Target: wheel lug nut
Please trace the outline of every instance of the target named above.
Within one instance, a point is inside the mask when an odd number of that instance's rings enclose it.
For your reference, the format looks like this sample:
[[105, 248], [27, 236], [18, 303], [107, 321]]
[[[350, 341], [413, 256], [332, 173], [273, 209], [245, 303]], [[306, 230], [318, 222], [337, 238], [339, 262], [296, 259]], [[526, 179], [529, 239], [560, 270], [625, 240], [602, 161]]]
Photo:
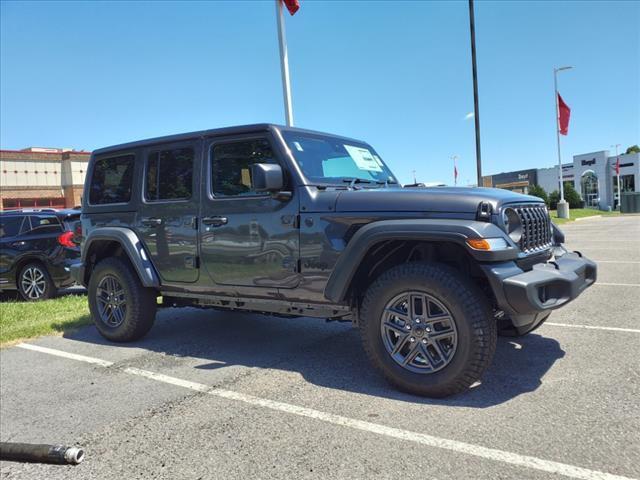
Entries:
[[411, 326], [407, 324], [406, 326], [405, 324], [405, 329], [410, 330], [411, 328]]
[[415, 322], [419, 324], [420, 323], [420, 319], [416, 319]]
[[410, 340], [410, 342], [415, 342], [415, 338], [413, 337], [411, 337]]
[[422, 339], [422, 343], [425, 344], [427, 344], [427, 340], [426, 339]]

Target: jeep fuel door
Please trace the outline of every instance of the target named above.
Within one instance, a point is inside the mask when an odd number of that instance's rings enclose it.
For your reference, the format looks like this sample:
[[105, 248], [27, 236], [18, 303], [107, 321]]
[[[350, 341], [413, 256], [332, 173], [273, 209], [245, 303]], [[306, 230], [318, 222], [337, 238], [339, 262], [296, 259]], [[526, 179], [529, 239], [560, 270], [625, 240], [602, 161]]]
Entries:
[[[208, 175], [207, 192], [203, 196], [200, 220], [200, 239], [201, 263], [216, 284], [253, 287], [294, 288], [299, 282], [298, 264], [299, 252], [299, 232], [296, 219], [298, 211], [297, 199], [284, 195], [278, 196], [271, 192], [259, 192], [255, 190], [251, 175], [251, 164], [279, 164], [284, 168], [283, 163], [279, 161], [266, 135], [246, 136], [210, 140], [206, 145], [206, 161], [209, 167], [202, 170]], [[287, 185], [285, 172], [285, 189], [290, 191], [291, 187]]]

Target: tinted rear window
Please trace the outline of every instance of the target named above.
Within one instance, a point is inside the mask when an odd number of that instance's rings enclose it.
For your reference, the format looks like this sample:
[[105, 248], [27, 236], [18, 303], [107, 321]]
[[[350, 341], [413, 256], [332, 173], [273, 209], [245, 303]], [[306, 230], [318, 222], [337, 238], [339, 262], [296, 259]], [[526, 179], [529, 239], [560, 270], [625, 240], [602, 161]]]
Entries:
[[166, 150], [151, 153], [147, 160], [145, 187], [145, 200], [151, 201], [190, 199], [192, 192], [193, 164], [194, 154], [193, 148], [179, 148], [181, 149]]
[[59, 233], [62, 229], [62, 225], [56, 216], [50, 215], [32, 215], [27, 217], [27, 221], [30, 221], [31, 227], [28, 231], [28, 223], [27, 225], [25, 221], [25, 228], [22, 230], [27, 230], [26, 234], [32, 235], [36, 235], [54, 233]]
[[118, 203], [126, 203], [130, 201], [131, 197], [134, 166], [134, 155], [123, 155], [125, 156], [112, 157], [99, 160], [95, 163], [90, 188], [89, 203], [94, 205]]
[[0, 217], [0, 238], [17, 236], [20, 232], [20, 228], [22, 224], [24, 217], [20, 216], [12, 216], [8, 217]]

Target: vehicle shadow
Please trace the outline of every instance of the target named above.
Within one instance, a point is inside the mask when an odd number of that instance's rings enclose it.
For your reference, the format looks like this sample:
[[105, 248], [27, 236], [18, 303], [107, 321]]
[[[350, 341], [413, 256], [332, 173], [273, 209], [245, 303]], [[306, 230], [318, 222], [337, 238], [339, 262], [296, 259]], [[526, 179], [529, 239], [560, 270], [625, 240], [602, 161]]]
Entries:
[[541, 384], [545, 373], [565, 354], [556, 340], [535, 334], [516, 339], [499, 338], [493, 363], [480, 383], [465, 393], [444, 399], [428, 399], [400, 392], [386, 382], [371, 366], [362, 348], [357, 330], [345, 323], [327, 322], [317, 319], [283, 319], [243, 313], [206, 311], [191, 309], [166, 309], [159, 313], [154, 327], [143, 340], [126, 344], [113, 344], [101, 337], [93, 326], [65, 333], [64, 337], [78, 341], [124, 348], [134, 347], [175, 357], [189, 357], [203, 361], [191, 369], [216, 371], [235, 366], [241, 366], [298, 372], [307, 382], [318, 386], [414, 403], [433, 404], [478, 408], [486, 408], [506, 402], [520, 395], [536, 390]]

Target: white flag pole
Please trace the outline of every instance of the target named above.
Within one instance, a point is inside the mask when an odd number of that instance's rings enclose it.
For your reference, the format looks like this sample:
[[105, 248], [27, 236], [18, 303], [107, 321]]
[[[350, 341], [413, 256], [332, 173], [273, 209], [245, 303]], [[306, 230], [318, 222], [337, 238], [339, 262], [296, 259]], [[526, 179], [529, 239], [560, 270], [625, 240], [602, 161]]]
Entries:
[[293, 126], [294, 124], [292, 106], [292, 102], [290, 82], [289, 71], [287, 47], [285, 32], [283, 6], [281, 0], [275, 0], [278, 31], [279, 45], [280, 59], [284, 101], [286, 124], [288, 126]]

